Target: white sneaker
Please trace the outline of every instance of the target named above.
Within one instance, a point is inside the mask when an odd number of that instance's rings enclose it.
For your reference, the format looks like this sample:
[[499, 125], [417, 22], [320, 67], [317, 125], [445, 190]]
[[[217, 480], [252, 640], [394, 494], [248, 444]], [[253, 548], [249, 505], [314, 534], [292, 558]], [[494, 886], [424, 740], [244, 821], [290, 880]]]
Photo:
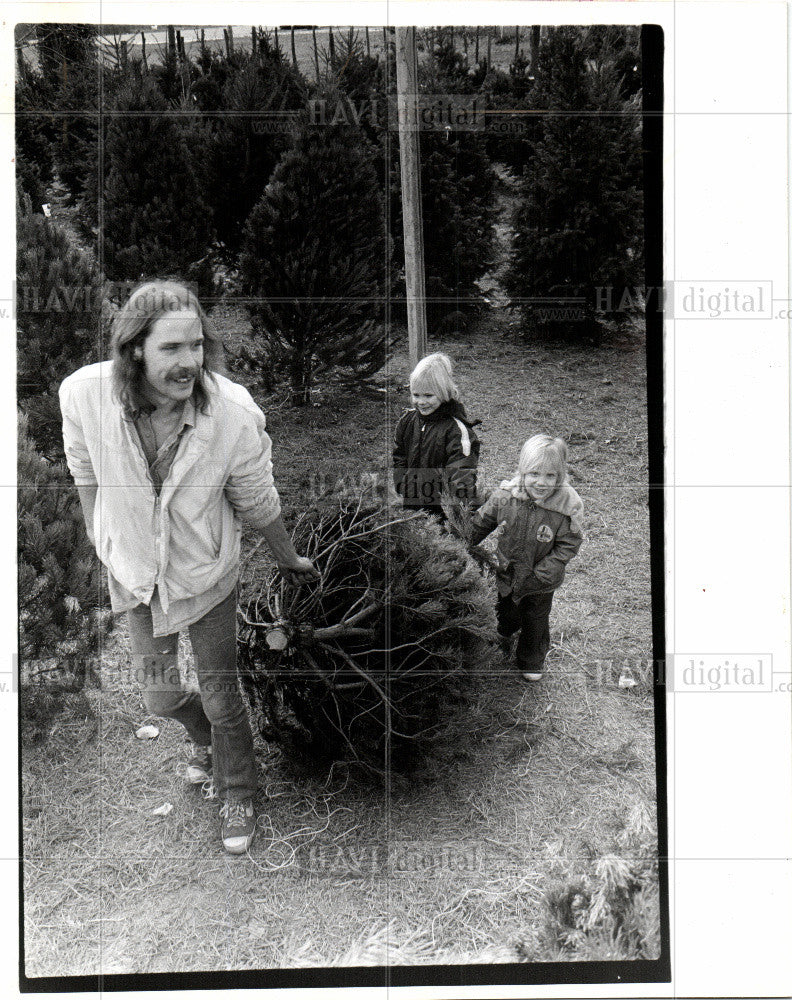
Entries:
[[540, 682], [543, 678], [543, 672], [522, 672], [522, 677], [526, 680], [532, 682]]

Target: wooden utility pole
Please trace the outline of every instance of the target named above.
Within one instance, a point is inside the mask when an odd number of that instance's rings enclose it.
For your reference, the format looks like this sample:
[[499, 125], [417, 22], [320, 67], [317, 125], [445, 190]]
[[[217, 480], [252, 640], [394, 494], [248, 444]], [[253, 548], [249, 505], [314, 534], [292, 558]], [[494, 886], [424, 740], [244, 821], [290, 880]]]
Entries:
[[367, 25], [365, 28], [366, 46], [367, 58], [371, 59], [371, 52], [370, 41], [369, 28]]
[[541, 35], [541, 26], [531, 26], [531, 45], [530, 68], [529, 72], [532, 76], [536, 76], [538, 71], [538, 59]]
[[293, 68], [297, 71], [298, 65], [296, 50], [295, 35], [295, 30], [294, 26], [290, 26], [290, 31], [291, 51]]
[[316, 32], [316, 28], [315, 25], [312, 29], [313, 47], [316, 78], [317, 82], [319, 81], [320, 75], [319, 59], [318, 52]]
[[487, 36], [487, 64], [488, 72], [490, 72], [492, 67], [492, 59], [491, 55], [492, 45], [492, 29], [488, 27]]
[[515, 30], [515, 55], [514, 57], [515, 67], [518, 62], [520, 53], [520, 27], [516, 25]]
[[427, 343], [424, 259], [420, 170], [420, 157], [417, 59], [414, 27], [397, 27], [396, 32], [397, 105], [398, 112], [405, 264], [409, 350], [411, 369], [426, 354]]

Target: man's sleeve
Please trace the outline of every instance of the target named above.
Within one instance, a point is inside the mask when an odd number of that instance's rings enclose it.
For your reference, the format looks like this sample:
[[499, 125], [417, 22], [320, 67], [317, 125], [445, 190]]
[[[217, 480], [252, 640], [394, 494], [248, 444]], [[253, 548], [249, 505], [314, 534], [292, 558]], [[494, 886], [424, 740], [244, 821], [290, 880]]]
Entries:
[[281, 512], [279, 496], [274, 483], [271, 454], [272, 442], [265, 429], [266, 421], [263, 413], [253, 404], [254, 410], [240, 408], [241, 424], [235, 443], [235, 451], [231, 472], [225, 484], [226, 496], [238, 514], [253, 515], [267, 523], [275, 520]]
[[78, 409], [73, 396], [72, 388], [67, 380], [60, 385], [59, 398], [62, 417], [62, 426], [65, 456], [69, 470], [77, 486], [97, 486], [97, 477], [90, 458]]

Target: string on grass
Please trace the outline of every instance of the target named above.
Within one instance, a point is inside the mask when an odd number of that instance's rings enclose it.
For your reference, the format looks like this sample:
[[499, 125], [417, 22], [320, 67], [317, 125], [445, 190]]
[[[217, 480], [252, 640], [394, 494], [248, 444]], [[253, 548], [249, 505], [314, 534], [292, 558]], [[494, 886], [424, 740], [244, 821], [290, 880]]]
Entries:
[[418, 753], [460, 734], [449, 721], [470, 692], [470, 678], [494, 633], [492, 584], [483, 577], [460, 540], [423, 513], [406, 513], [365, 494], [327, 495], [300, 515], [293, 532], [295, 547], [314, 561], [322, 580], [300, 588], [288, 587], [273, 567], [248, 584], [239, 611], [239, 666], [241, 683], [263, 737], [316, 760], [357, 762], [376, 772], [405, 769]]

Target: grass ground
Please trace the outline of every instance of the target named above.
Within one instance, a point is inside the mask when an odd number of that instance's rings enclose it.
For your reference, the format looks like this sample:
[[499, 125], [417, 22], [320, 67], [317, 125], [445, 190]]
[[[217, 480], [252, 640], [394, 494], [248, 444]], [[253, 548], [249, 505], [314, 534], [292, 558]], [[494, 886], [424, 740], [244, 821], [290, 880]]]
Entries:
[[[104, 691], [89, 693], [95, 718], [66, 713], [45, 747], [23, 746], [26, 969], [29, 976], [122, 972], [655, 957], [658, 947], [652, 689], [641, 663], [651, 656], [650, 629], [644, 357], [640, 337], [596, 349], [560, 349], [518, 341], [508, 309], [496, 309], [461, 338], [431, 344], [452, 354], [469, 412], [482, 419], [483, 478], [490, 487], [511, 473], [522, 439], [543, 428], [565, 436], [571, 445], [572, 481], [587, 503], [587, 540], [556, 599], [548, 677], [530, 688], [510, 673], [484, 684], [470, 710], [469, 731], [439, 773], [422, 772], [408, 785], [385, 790], [356, 784], [340, 769], [325, 778], [297, 772], [275, 747], [260, 743], [262, 826], [248, 858], [226, 858], [217, 837], [216, 806], [180, 780], [186, 748], [177, 724], [157, 719], [161, 736], [150, 743], [135, 740], [135, 728], [148, 721], [137, 690], [126, 676], [127, 640], [120, 626], [104, 655]], [[313, 477], [353, 476], [387, 464], [390, 426], [406, 401], [407, 355], [397, 350], [380, 380], [391, 392], [319, 391], [315, 406], [299, 410], [262, 398], [275, 448], [276, 475], [287, 510], [297, 511]], [[623, 690], [608, 661], [628, 658], [636, 668], [638, 686]], [[242, 315], [229, 308], [217, 319], [233, 341], [245, 335]], [[167, 816], [152, 815], [166, 801], [174, 807]]]

